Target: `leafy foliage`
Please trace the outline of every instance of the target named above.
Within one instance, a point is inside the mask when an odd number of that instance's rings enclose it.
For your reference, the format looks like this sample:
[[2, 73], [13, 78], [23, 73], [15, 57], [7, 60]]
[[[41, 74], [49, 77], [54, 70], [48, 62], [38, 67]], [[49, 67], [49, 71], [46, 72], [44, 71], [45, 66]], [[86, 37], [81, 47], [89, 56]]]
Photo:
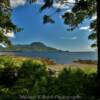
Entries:
[[9, 41], [9, 40], [1, 31], [0, 34], [0, 43], [4, 43], [9, 45], [9, 47], [13, 45], [11, 45], [11, 41]]
[[95, 40], [97, 40], [97, 22], [95, 19], [90, 25], [90, 29], [92, 30], [92, 34], [89, 35], [88, 39], [94, 40], [93, 45], [92, 43], [91, 47], [97, 47], [97, 41], [96, 42]]
[[[98, 98], [100, 98], [99, 94], [97, 94], [95, 90], [100, 89], [100, 82], [97, 82], [96, 79], [96, 75], [97, 74], [93, 73], [88, 74], [83, 71], [79, 69], [74, 70], [68, 69], [63, 69], [56, 77], [56, 74], [50, 74], [50, 73], [47, 69], [46, 65], [40, 62], [36, 62], [31, 60], [26, 60], [22, 62], [19, 67], [15, 66], [16, 65], [11, 58], [6, 58], [8, 59], [0, 59], [0, 65], [6, 66], [4, 67], [2, 67], [0, 66], [0, 100], [4, 100], [8, 99], [13, 100], [21, 100], [26, 98], [28, 100], [38, 100], [40, 95], [40, 98], [44, 100], [43, 97], [47, 97], [55, 99], [60, 100], [64, 97], [70, 96], [71, 98], [72, 96], [75, 97], [76, 95], [77, 100], [98, 100]], [[63, 99], [64, 100], [66, 100], [66, 98]]]
[[[94, 0], [75, 0], [75, 4], [74, 2], [73, 4], [72, 11], [71, 12], [67, 12], [65, 9], [64, 14], [62, 17], [64, 21], [64, 24], [68, 25], [71, 27], [67, 30], [72, 30], [76, 28], [79, 24], [83, 22], [85, 18], [91, 18], [96, 12], [96, 1]], [[11, 22], [11, 9], [9, 0], [2, 0], [4, 1], [0, 1], [0, 34], [4, 35], [3, 34], [4, 32], [2, 31], [6, 30], [6, 34], [9, 31], [15, 31], [13, 32], [21, 31], [21, 29], [16, 26], [16, 25]], [[67, 0], [44, 0], [44, 4], [41, 6], [40, 11], [42, 11], [46, 9], [47, 8], [53, 7], [53, 4], [56, 3], [56, 4], [60, 5], [59, 7], [62, 5], [68, 6], [68, 5], [72, 4], [72, 3]], [[51, 15], [44, 15], [43, 20], [43, 22], [44, 24], [49, 23], [55, 23], [55, 22], [51, 17]], [[1, 42], [3, 42], [7, 44], [11, 44], [9, 39], [8, 39], [3, 36], [4, 37], [0, 37], [0, 41], [1, 39], [0, 43]], [[27, 0], [28, 3], [33, 3], [39, 1], [37, 0]], [[94, 26], [91, 28], [95, 30], [95, 32], [96, 34], [96, 29], [95, 29], [96, 23], [94, 22], [90, 24], [94, 24], [93, 23], [95, 24], [91, 26]], [[59, 8], [58, 7], [56, 11], [55, 13], [58, 12], [56, 13], [63, 11]], [[90, 37], [92, 36], [89, 36], [89, 39], [91, 39]], [[92, 37], [94, 35], [93, 33]]]
[[6, 87], [12, 87], [14, 84], [17, 78], [17, 68], [14, 64], [13, 60], [11, 58], [5, 59], [1, 58], [3, 59], [0, 59], [0, 85], [2, 85]]
[[43, 22], [44, 24], [49, 23], [55, 23], [54, 20], [52, 20], [50, 16], [46, 15], [44, 15], [43, 20]]
[[95, 40], [97, 37], [95, 33], [94, 33], [90, 35], [89, 36], [88, 38], [92, 40]]
[[12, 23], [11, 18], [11, 11], [12, 11], [10, 7], [10, 1], [8, 0], [0, 0], [0, 43], [3, 43], [9, 46], [11, 46], [11, 43], [8, 37], [5, 36], [5, 34], [7, 34], [9, 32], [17, 32], [21, 30], [21, 28], [19, 28], [14, 24]]
[[90, 46], [93, 47], [97, 47], [97, 43], [94, 43]]
[[[71, 10], [73, 11], [69, 12], [65, 10], [64, 13], [64, 15], [62, 15], [63, 21], [64, 19], [64, 24], [69, 25], [69, 29], [67, 30], [71, 31], [75, 29], [80, 24], [84, 21], [85, 18], [91, 18], [95, 13], [96, 15], [96, 1], [94, 0], [75, 0], [75, 4], [74, 2], [73, 6]], [[69, 2], [66, 0], [54, 0], [54, 2], [52, 0], [46, 0], [44, 1], [45, 3], [40, 9], [41, 11], [45, 9], [53, 6], [53, 3], [55, 2], [60, 5], [64, 5], [67, 6], [67, 5], [72, 3], [70, 2]], [[94, 22], [93, 20], [91, 24], [90, 22], [90, 26], [92, 29], [93, 34], [92, 32], [91, 35], [90, 34], [89, 39], [94, 40], [96, 40], [97, 39], [96, 36], [96, 19]], [[48, 15], [44, 16], [45, 20], [44, 19], [44, 23], [47, 22], [52, 22], [52, 21], [50, 18], [49, 20], [50, 16], [48, 18]], [[59, 8], [57, 8], [57, 13], [59, 10], [59, 12], [63, 11]], [[96, 47], [97, 43], [96, 42], [92, 45], [91, 46], [91, 47], [95, 47], [93, 45], [95, 44]], [[94, 34], [94, 29], [95, 31], [95, 37]], [[51, 3], [50, 1], [51, 1], [53, 2]], [[94, 39], [93, 38], [94, 35]]]
[[49, 8], [53, 5], [53, 1], [55, 0], [44, 0], [44, 4], [40, 9], [40, 11], [42, 11], [47, 8]]

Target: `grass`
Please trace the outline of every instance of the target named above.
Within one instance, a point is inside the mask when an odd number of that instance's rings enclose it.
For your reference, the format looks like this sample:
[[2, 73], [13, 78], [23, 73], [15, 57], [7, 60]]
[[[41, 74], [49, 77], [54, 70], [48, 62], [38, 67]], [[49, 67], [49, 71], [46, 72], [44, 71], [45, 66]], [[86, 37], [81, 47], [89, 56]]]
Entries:
[[97, 65], [95, 64], [73, 64], [69, 66], [69, 68], [70, 66], [72, 70], [76, 70], [74, 69], [78, 68], [82, 70], [86, 73], [96, 73], [97, 71], [97, 67], [96, 69]]
[[29, 57], [17, 56], [7, 56], [4, 55], [0, 56], [0, 61], [9, 61], [7, 62], [11, 61], [15, 63], [14, 64], [17, 66], [20, 66], [24, 61], [29, 60], [33, 60], [33, 62], [42, 63], [48, 65], [54, 65], [55, 64], [52, 60], [48, 59], [43, 59], [38, 57], [36, 58]]

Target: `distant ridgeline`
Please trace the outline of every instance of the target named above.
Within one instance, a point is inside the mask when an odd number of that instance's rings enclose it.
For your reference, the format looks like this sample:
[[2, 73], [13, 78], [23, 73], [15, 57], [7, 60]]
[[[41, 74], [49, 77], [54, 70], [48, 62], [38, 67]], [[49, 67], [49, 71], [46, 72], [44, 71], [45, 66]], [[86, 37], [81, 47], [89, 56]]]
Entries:
[[49, 47], [44, 44], [40, 42], [34, 42], [29, 45], [24, 44], [26, 45], [22, 44], [24, 45], [14, 45], [13, 47], [9, 48], [4, 48], [0, 46], [0, 51], [63, 51], [55, 48]]

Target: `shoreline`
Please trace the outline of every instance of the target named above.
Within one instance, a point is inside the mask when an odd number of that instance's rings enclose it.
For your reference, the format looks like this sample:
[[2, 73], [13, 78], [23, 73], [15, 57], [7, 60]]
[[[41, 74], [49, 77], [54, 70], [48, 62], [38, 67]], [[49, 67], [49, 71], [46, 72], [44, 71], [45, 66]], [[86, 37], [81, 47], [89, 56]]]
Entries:
[[73, 69], [71, 70], [76, 69], [81, 69], [85, 72], [89, 73], [92, 72], [96, 72], [97, 68], [97, 64], [95, 64], [89, 63], [91, 64], [87, 63], [89, 64], [85, 63], [73, 62], [69, 64], [58, 64], [53, 62], [53, 61], [49, 59], [35, 58], [37, 59], [30, 57], [16, 56], [7, 56], [3, 55], [1, 56], [0, 54], [0, 59], [2, 62], [2, 59], [10, 61], [8, 60], [12, 61], [11, 60], [15, 63], [15, 65], [19, 66], [24, 62], [22, 61], [31, 60], [38, 62], [39, 62], [46, 65], [47, 69], [57, 73], [61, 72], [63, 69]]
[[44, 60], [48, 62], [51, 62], [51, 65], [64, 65], [77, 64], [88, 64], [92, 65], [90, 64], [97, 65], [97, 60], [85, 60], [79, 59], [75, 60], [70, 63], [62, 63], [64, 64], [60, 63], [56, 63], [53, 59], [42, 57], [35, 56], [37, 57], [25, 56], [15, 55], [11, 55], [7, 54], [9, 55], [0, 55], [0, 59], [2, 57], [7, 57], [16, 58], [14, 59], [19, 58], [20, 60], [23, 59], [27, 59], [25, 60], [30, 59], [36, 60], [34, 59], [39, 60], [44, 61]]

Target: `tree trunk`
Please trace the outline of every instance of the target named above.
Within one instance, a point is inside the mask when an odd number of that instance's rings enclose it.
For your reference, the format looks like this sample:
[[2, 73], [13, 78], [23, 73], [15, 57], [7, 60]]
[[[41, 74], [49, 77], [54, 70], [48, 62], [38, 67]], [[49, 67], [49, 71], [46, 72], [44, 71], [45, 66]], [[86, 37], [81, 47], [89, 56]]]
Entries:
[[100, 13], [99, 4], [99, 0], [97, 0], [97, 42], [98, 52], [97, 50], [98, 54], [98, 58], [97, 69], [97, 75], [99, 80], [100, 78]]

